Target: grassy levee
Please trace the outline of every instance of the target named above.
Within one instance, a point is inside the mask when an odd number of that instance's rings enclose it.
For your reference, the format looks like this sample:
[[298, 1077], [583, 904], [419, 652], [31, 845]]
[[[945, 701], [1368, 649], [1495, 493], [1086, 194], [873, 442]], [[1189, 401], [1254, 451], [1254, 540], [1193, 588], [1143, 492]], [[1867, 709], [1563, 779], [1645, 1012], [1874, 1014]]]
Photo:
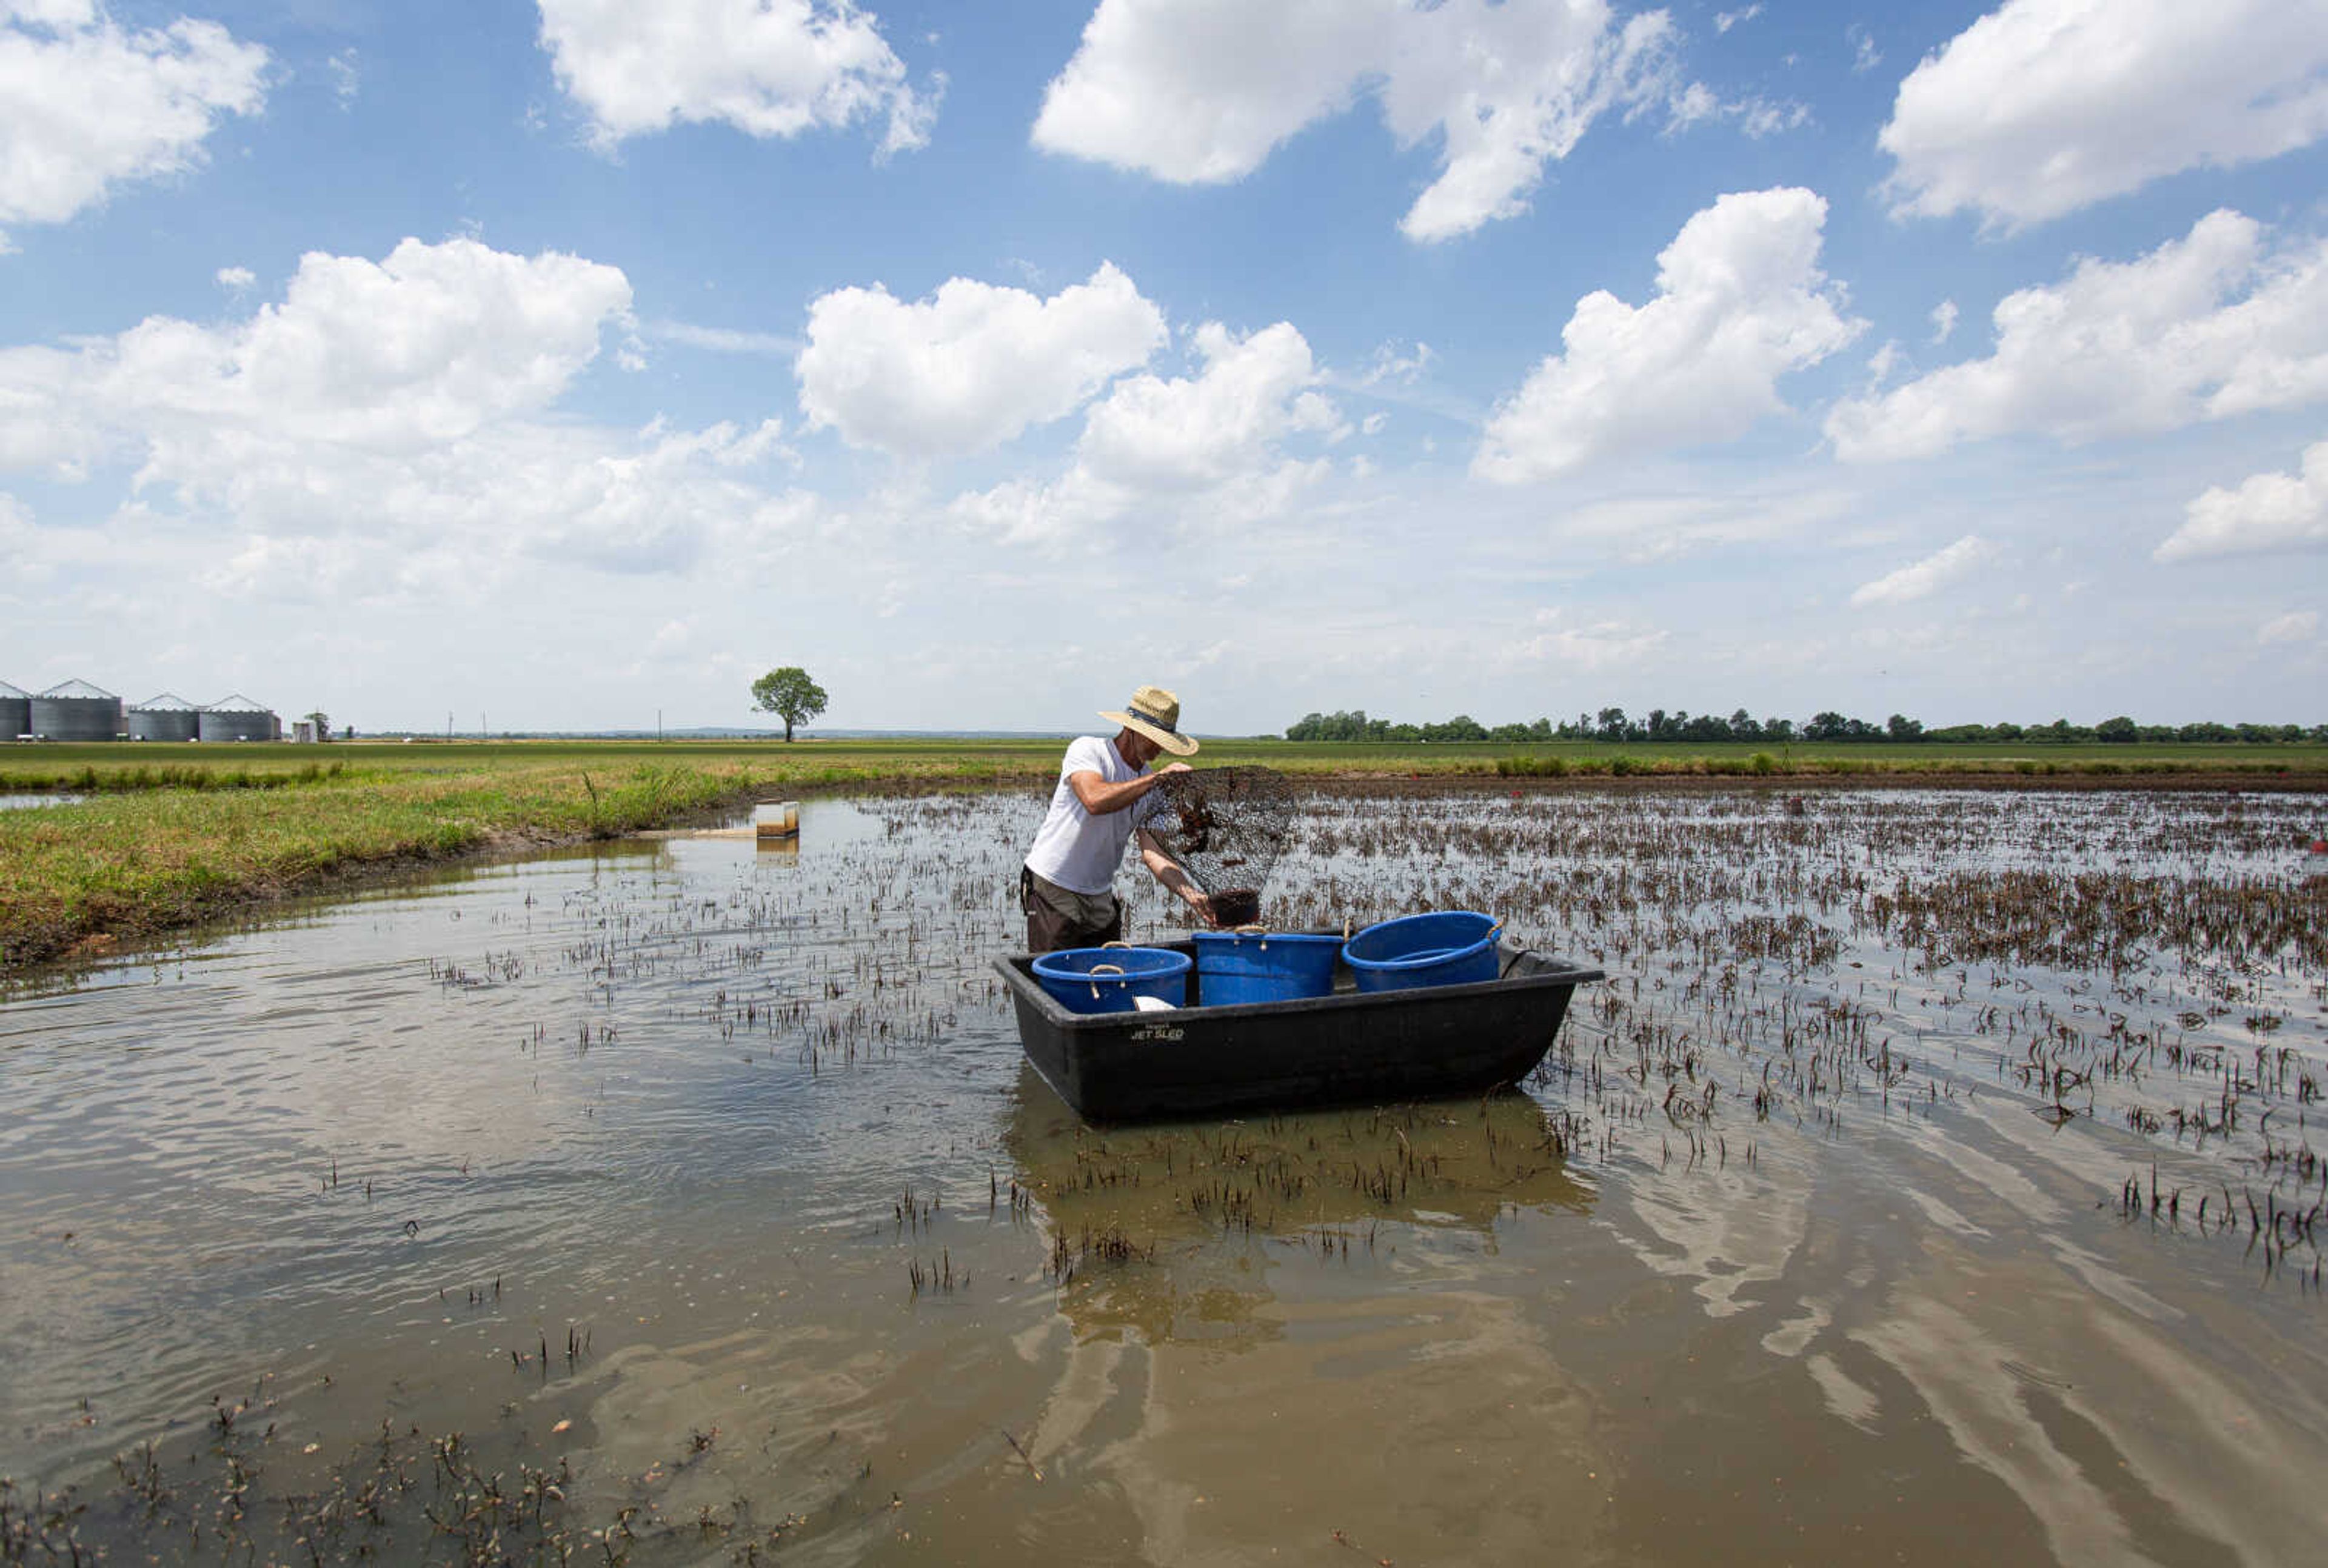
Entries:
[[[0, 810], [0, 973], [25, 969], [98, 939], [146, 938], [371, 868], [632, 832], [782, 793], [879, 785], [1044, 788], [1056, 775], [1061, 740], [915, 738], [801, 742], [512, 741], [336, 744], [330, 746], [32, 745], [0, 747], [0, 791], [64, 792], [89, 797], [70, 806]], [[1224, 738], [1206, 741], [1200, 765], [1262, 763], [1309, 778], [1354, 781], [1577, 778], [1957, 779], [1976, 783], [2173, 781], [2328, 788], [2328, 746], [1863, 745], [1342, 744]]]
[[[7, 756], [0, 788], [91, 792], [74, 804], [0, 811], [0, 974], [51, 960], [93, 938], [136, 939], [175, 930], [277, 896], [314, 889], [348, 872], [523, 846], [617, 836], [778, 792], [889, 782], [992, 784], [1030, 775], [1013, 756], [964, 758], [934, 748], [844, 755], [812, 747], [730, 747], [681, 760], [662, 750], [511, 746], [436, 748], [422, 761], [402, 747], [395, 757], [340, 754], [317, 768], [314, 752], [271, 748], [209, 767], [206, 779], [158, 781], [164, 770], [205, 766], [155, 753], [197, 748], [116, 747], [23, 747]], [[1044, 769], [1056, 768], [1055, 746], [1028, 749]]]
[[662, 743], [624, 740], [486, 741], [405, 743], [362, 742], [331, 746], [48, 743], [0, 747], [0, 791], [97, 793], [121, 791], [263, 789], [336, 777], [361, 779], [591, 771], [595, 774], [635, 766], [756, 773], [776, 784], [855, 783], [901, 772], [915, 778], [935, 773], [969, 778], [1056, 767], [1060, 742], [920, 741]]

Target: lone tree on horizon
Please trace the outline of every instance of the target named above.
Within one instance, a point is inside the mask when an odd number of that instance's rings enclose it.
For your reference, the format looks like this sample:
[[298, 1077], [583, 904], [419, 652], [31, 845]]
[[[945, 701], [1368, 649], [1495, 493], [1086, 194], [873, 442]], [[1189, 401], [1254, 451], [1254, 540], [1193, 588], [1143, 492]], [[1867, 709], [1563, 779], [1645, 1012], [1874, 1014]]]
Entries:
[[794, 726], [814, 719], [825, 710], [829, 694], [800, 666], [788, 666], [774, 669], [753, 682], [751, 689], [756, 709], [778, 714], [784, 720], [786, 743], [793, 741]]

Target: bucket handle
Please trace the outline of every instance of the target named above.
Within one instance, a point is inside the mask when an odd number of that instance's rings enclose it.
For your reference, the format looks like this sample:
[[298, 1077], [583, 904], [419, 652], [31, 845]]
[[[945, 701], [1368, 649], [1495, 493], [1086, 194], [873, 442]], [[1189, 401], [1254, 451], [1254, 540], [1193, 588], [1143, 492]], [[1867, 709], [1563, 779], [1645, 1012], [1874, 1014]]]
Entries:
[[1269, 929], [1266, 925], [1257, 923], [1253, 923], [1232, 927], [1232, 934], [1239, 935], [1258, 934], [1266, 935]]
[[1103, 974], [1122, 975], [1126, 973], [1122, 966], [1110, 963], [1094, 964], [1085, 972], [1087, 975], [1095, 976]]
[[1127, 941], [1120, 940], [1115, 940], [1101, 944], [1103, 950], [1109, 949], [1120, 949], [1130, 950], [1133, 945]]

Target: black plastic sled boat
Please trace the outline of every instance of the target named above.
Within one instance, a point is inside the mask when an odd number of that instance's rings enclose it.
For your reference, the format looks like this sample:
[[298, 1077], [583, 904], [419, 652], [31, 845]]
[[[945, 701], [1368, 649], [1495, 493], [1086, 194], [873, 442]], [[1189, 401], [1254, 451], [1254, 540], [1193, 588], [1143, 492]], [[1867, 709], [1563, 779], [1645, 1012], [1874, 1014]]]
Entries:
[[[1168, 1010], [1078, 1013], [1048, 995], [1031, 971], [1032, 955], [1020, 953], [993, 961], [1012, 994], [1023, 1050], [1030, 1065], [1070, 1107], [1088, 1122], [1110, 1123], [1475, 1094], [1521, 1081], [1549, 1052], [1576, 985], [1605, 978], [1600, 970], [1505, 943], [1498, 945], [1498, 978], [1473, 983], [1383, 991], [1358, 991], [1346, 964], [1338, 962], [1332, 995], [1208, 1008], [1203, 1004], [1201, 973], [1190, 972], [1187, 1005]], [[1192, 940], [1151, 944], [1193, 954]]]

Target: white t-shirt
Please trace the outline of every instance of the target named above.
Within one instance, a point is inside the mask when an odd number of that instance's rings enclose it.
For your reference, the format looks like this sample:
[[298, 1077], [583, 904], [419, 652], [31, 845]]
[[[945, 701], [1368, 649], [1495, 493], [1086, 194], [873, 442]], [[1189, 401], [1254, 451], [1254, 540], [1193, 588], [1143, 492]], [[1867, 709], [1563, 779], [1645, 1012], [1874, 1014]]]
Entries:
[[1027, 856], [1026, 865], [1037, 875], [1062, 887], [1091, 896], [1108, 892], [1131, 833], [1163, 808], [1163, 802], [1152, 792], [1124, 810], [1094, 817], [1085, 810], [1069, 781], [1075, 773], [1097, 772], [1106, 784], [1119, 784], [1142, 776], [1144, 770], [1133, 768], [1120, 756], [1111, 737], [1083, 737], [1068, 746], [1047, 813]]

